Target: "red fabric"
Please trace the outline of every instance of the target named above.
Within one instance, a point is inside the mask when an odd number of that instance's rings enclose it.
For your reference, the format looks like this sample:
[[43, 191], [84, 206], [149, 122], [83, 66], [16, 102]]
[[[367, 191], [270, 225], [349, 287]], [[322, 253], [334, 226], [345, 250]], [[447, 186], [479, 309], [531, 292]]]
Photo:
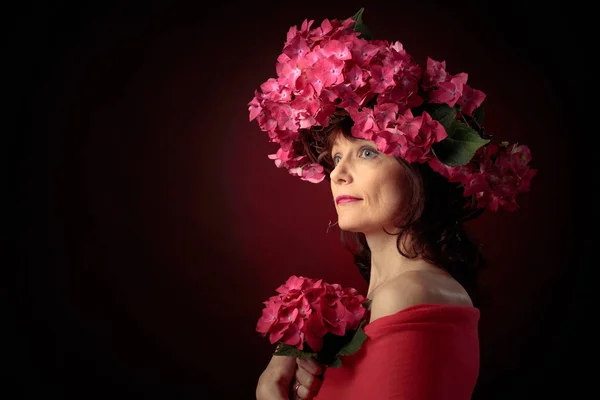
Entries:
[[410, 307], [395, 314], [379, 318], [363, 327], [367, 338], [357, 353], [342, 358], [342, 366], [338, 368], [327, 368], [323, 377], [323, 383], [315, 400], [466, 400], [470, 399], [479, 374], [479, 350], [478, 325], [480, 314], [478, 308], [467, 306], [421, 304]]

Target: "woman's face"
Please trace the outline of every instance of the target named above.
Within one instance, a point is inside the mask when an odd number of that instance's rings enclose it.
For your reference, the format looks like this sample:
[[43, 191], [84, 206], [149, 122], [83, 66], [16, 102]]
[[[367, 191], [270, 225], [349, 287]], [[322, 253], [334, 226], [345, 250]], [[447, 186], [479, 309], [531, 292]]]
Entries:
[[346, 231], [367, 233], [375, 231], [381, 231], [384, 226], [388, 232], [393, 232], [393, 218], [402, 205], [406, 182], [403, 166], [394, 157], [388, 156], [378, 151], [375, 142], [361, 139], [349, 139], [338, 133], [331, 150], [334, 168], [330, 175], [331, 179], [331, 189], [338, 216], [338, 224], [341, 229]]

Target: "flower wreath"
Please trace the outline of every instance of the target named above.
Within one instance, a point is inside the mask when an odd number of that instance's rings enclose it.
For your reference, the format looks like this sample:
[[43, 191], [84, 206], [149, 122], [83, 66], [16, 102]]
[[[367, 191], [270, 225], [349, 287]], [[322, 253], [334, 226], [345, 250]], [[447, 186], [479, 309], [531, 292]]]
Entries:
[[433, 170], [464, 188], [464, 194], [473, 209], [497, 211], [501, 207], [509, 211], [517, 210], [516, 195], [529, 190], [530, 182], [537, 171], [528, 167], [531, 157], [528, 146], [503, 142], [494, 145], [483, 128], [484, 114], [482, 104], [486, 96], [483, 92], [467, 85], [467, 73], [452, 74], [447, 71], [445, 61], [439, 62], [428, 57], [425, 68], [415, 63], [399, 41], [371, 40], [369, 30], [362, 21], [363, 7], [354, 16], [343, 21], [325, 19], [318, 28], [310, 29], [314, 21], [304, 20], [299, 30], [295, 25], [289, 29], [284, 47], [276, 62], [277, 76], [261, 84], [248, 104], [250, 121], [256, 119], [261, 130], [268, 133], [269, 141], [278, 143], [280, 147], [276, 153], [268, 156], [280, 168], [287, 168], [290, 174], [313, 183], [320, 183], [328, 174], [317, 156], [325, 150], [327, 128], [335, 118], [350, 117], [353, 123], [351, 133], [353, 137], [374, 141], [379, 151], [390, 156], [400, 157], [410, 163], [428, 163]]

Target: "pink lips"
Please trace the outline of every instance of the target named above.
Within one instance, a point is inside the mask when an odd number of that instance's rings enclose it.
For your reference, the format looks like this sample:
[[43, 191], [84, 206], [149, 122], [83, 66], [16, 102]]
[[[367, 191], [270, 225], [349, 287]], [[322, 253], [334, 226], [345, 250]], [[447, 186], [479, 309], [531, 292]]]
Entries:
[[339, 204], [344, 204], [359, 201], [363, 199], [346, 195], [341, 195], [336, 198], [336, 203]]

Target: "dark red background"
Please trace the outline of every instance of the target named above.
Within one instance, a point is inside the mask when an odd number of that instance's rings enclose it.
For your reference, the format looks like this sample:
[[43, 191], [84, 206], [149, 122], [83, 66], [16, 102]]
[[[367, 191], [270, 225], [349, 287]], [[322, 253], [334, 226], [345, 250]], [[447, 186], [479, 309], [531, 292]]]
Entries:
[[486, 125], [497, 137], [530, 145], [537, 174], [531, 192], [521, 197], [519, 213], [485, 214], [471, 224], [490, 261], [481, 281], [492, 302], [481, 309], [482, 370], [473, 399], [527, 399], [570, 391], [574, 399], [589, 381], [576, 362], [586, 343], [583, 318], [589, 295], [587, 259], [591, 238], [582, 232], [589, 222], [589, 198], [579, 125], [587, 118], [572, 109], [583, 103], [578, 79], [585, 76], [586, 37], [579, 29], [587, 12], [571, 2], [537, 9], [515, 2], [480, 3], [404, 2], [220, 2], [203, 7], [193, 2], [172, 1], [119, 5], [102, 2], [82, 4], [42, 3], [14, 15], [9, 39], [15, 73], [16, 138], [17, 226], [14, 235], [17, 260], [14, 280], [15, 310], [7, 326], [16, 327], [15, 338], [5, 345], [16, 356], [6, 361], [20, 398], [33, 398], [40, 394], [63, 399], [129, 398], [136, 399], [252, 399], [259, 374], [267, 363], [273, 347], [254, 330], [264, 300], [293, 273], [367, 290], [335, 230], [326, 233], [327, 224], [336, 219], [327, 184], [312, 185], [277, 169], [266, 156], [277, 149], [248, 117], [247, 104], [258, 85], [275, 74], [275, 63], [290, 25], [300, 25], [304, 19], [346, 18], [365, 6], [364, 20], [377, 38], [399, 40], [420, 63], [428, 56], [446, 63], [450, 73], [469, 72], [469, 84], [486, 92]]

